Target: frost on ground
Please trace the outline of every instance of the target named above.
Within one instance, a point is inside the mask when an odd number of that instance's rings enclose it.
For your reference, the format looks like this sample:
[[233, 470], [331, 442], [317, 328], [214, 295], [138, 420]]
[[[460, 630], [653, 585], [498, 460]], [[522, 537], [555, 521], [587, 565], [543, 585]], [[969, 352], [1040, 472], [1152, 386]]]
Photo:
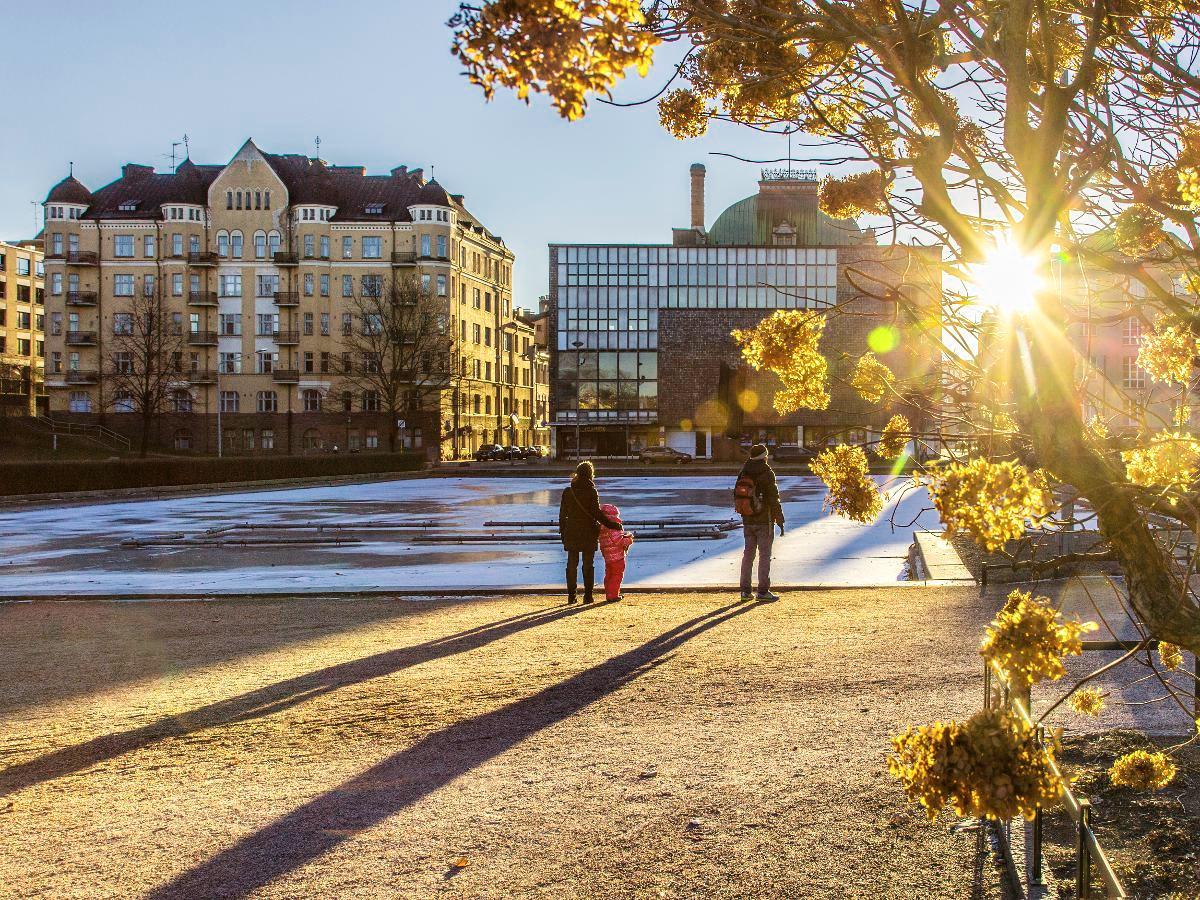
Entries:
[[796, 593], [768, 605], [731, 605], [731, 596], [640, 595], [626, 603], [570, 608], [539, 598], [449, 602], [291, 600], [192, 604], [31, 603], [0, 606], [0, 897], [414, 897], [1000, 897], [1000, 876], [974, 834], [949, 835], [945, 820], [931, 826], [883, 773], [888, 736], [908, 723], [970, 714], [979, 702], [978, 631], [989, 614], [971, 589], [905, 588]]

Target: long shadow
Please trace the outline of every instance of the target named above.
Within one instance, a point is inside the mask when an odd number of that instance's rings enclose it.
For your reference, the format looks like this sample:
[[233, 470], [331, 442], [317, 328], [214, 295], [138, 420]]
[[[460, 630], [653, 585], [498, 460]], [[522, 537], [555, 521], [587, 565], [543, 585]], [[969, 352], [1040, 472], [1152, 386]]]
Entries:
[[426, 737], [296, 809], [147, 895], [151, 898], [243, 897], [330, 851], [351, 836], [382, 821], [544, 729], [571, 716], [667, 660], [669, 654], [690, 639], [756, 607], [734, 603], [689, 620], [635, 648], [502, 708], [456, 723]]
[[522, 631], [579, 613], [589, 608], [563, 606], [514, 616], [430, 641], [345, 662], [285, 680], [175, 716], [164, 717], [139, 728], [106, 735], [0, 770], [0, 798], [32, 785], [68, 775], [170, 737], [179, 737], [198, 730], [267, 715], [299, 704], [341, 688], [391, 674], [419, 664], [473, 650]]

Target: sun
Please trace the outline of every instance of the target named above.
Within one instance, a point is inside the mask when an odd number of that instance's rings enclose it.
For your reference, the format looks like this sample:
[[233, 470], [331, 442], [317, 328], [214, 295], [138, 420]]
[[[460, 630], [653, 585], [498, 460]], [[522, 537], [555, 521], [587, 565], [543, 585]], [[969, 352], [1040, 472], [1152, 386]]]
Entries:
[[979, 303], [1001, 312], [1017, 315], [1028, 313], [1035, 308], [1037, 296], [1045, 286], [1039, 271], [1040, 266], [1037, 258], [1023, 250], [1008, 237], [993, 245], [981, 262], [967, 268], [967, 280]]

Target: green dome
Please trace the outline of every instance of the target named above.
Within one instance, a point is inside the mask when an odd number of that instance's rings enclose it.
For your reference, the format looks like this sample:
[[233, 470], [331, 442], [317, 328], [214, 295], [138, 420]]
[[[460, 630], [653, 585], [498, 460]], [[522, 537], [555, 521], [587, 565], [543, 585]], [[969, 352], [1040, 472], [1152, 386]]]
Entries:
[[862, 243], [864, 239], [862, 231], [853, 219], [834, 219], [817, 209], [815, 183], [810, 190], [763, 191], [733, 204], [720, 214], [708, 232], [708, 245], [747, 245], [768, 246], [774, 244], [773, 235], [775, 228], [787, 222], [796, 233], [795, 245], [803, 247], [842, 246]]

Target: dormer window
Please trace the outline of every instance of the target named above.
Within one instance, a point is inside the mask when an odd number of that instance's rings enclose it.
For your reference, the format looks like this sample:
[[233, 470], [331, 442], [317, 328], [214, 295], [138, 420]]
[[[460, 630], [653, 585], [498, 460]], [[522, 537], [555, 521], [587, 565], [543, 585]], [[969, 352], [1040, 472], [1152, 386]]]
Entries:
[[382, 203], [371, 203], [366, 205], [364, 212], [367, 214], [374, 215], [383, 214], [385, 204]]
[[118, 208], [121, 212], [131, 212], [137, 210], [139, 202], [134, 200], [129, 200], [121, 203]]

